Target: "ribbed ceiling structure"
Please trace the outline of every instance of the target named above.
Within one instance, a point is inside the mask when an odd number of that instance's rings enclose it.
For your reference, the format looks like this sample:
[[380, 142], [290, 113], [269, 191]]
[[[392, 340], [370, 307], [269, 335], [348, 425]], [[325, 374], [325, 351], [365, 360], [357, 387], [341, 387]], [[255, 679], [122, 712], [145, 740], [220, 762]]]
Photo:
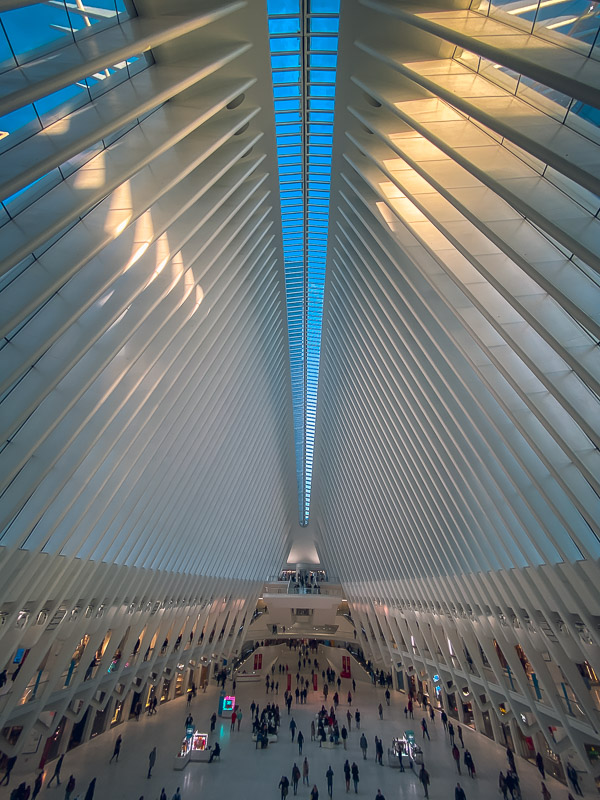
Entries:
[[[0, 94], [1, 275], [0, 628], [6, 667], [23, 664], [0, 698], [0, 728], [21, 728], [17, 742], [1, 741], [2, 752], [18, 752], [29, 733], [51, 734], [58, 721], [121, 708], [132, 693], [182, 672], [182, 654], [193, 665], [241, 652], [262, 583], [282, 567], [292, 546], [314, 539], [324, 567], [341, 578], [364, 652], [378, 664], [436, 686], [448, 707], [471, 705], [475, 726], [503, 743], [507, 728], [588, 771], [600, 742], [599, 442], [600, 64], [597, 6], [542, 2], [418, 4], [351, 0], [340, 5], [324, 315], [310, 526], [300, 529], [284, 263], [285, 246], [267, 3], [138, 0], [134, 5], [4, 1]], [[49, 15], [50, 37], [24, 46], [16, 17], [29, 7]]]

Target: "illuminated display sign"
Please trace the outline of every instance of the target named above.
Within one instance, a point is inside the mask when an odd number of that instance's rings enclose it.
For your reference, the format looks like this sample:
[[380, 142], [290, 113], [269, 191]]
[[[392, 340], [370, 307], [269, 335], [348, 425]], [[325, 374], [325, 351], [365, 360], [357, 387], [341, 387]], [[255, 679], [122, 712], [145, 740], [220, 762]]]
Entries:
[[223, 700], [223, 711], [233, 711], [235, 707], [235, 696], [225, 696]]

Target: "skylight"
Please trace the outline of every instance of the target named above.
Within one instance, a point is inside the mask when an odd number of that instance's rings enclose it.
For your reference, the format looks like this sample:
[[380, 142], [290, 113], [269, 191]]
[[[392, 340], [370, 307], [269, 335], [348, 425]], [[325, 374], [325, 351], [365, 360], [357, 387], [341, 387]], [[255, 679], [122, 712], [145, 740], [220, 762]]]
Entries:
[[339, 0], [267, 0], [274, 98], [286, 290], [300, 525], [306, 525], [309, 519], [321, 336], [328, 230], [333, 129], [339, 22]]

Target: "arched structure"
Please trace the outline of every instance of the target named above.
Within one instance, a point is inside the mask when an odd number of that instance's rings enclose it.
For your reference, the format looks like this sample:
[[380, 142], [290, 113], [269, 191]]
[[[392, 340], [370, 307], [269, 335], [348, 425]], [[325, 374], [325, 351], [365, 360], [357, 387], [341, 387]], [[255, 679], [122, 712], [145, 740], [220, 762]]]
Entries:
[[[276, 123], [268, 19], [301, 16], [304, 36], [317, 35], [314, 20], [337, 16], [335, 1], [216, 2], [137, 0], [134, 5], [42, 4], [50, 32], [28, 50], [18, 32], [29, 3], [3, 3], [4, 70], [0, 84], [2, 216], [0, 227], [1, 420], [0, 637], [10, 681], [0, 689], [1, 751], [16, 752], [29, 740], [79, 722], [83, 739], [112, 719], [126, 719], [134, 700], [153, 684], [169, 697], [211, 662], [241, 655], [264, 580], [278, 573], [289, 553], [313, 553], [342, 582], [363, 651], [402, 683], [439, 696], [463, 721], [525, 752], [529, 741], [590, 771], [600, 742], [599, 438], [600, 48], [596, 8], [570, 17], [569, 3], [440, 3], [433, 7], [369, 0], [341, 4], [337, 48], [335, 100], [323, 332], [309, 525], [300, 528], [284, 262], [288, 230], [282, 225], [281, 120]], [[311, 63], [303, 61], [295, 81], [304, 91], [300, 112], [305, 203], [311, 184], [309, 158], [321, 110], [311, 109]], [[305, 403], [314, 403], [315, 373], [302, 369]], [[314, 40], [300, 54], [332, 53]], [[308, 208], [299, 237], [311, 234]], [[308, 338], [296, 351], [306, 359]]]

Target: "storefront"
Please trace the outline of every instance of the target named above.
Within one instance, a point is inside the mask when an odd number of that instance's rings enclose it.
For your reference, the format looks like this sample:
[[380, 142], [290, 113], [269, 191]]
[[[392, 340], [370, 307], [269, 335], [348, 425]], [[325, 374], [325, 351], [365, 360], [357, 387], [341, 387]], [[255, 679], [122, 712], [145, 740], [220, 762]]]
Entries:
[[73, 724], [67, 749], [70, 750], [82, 743], [86, 725], [91, 710], [89, 706], [85, 713], [79, 721]]
[[108, 715], [107, 711], [107, 707], [105, 705], [105, 709], [97, 710], [95, 716], [93, 724], [90, 738], [93, 738], [98, 735], [104, 732], [107, 722]]
[[123, 701], [117, 701], [115, 705], [110, 725], [113, 727], [117, 725], [122, 721], [123, 709]]
[[185, 692], [185, 673], [177, 671], [175, 679], [175, 686], [174, 693], [175, 697], [182, 696]]

